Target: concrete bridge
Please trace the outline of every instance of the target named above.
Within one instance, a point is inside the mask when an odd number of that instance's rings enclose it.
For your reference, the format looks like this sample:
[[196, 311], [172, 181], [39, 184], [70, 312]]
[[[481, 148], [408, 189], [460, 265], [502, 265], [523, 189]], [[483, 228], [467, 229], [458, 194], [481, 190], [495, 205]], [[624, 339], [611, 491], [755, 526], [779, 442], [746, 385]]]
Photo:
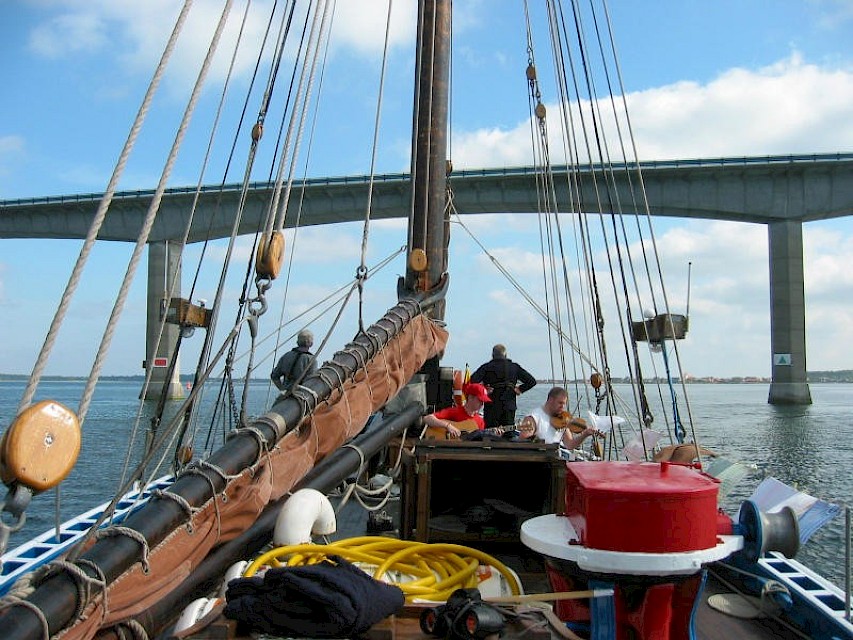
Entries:
[[[812, 402], [806, 378], [805, 323], [802, 236], [802, 223], [853, 214], [853, 153], [837, 154], [684, 160], [640, 163], [651, 215], [724, 220], [765, 224], [768, 228], [771, 310], [772, 381], [768, 401], [777, 404], [807, 404]], [[84, 238], [102, 194], [0, 201], [0, 238]], [[170, 325], [161, 353], [153, 353], [152, 326], [156, 327], [162, 303], [162, 283], [176, 270], [180, 248], [175, 241], [183, 236], [195, 196], [195, 188], [167, 190], [150, 237], [147, 362], [168, 356], [177, 336], [177, 327]], [[454, 171], [450, 178], [459, 214], [536, 212], [535, 168]], [[367, 176], [310, 179], [304, 183], [301, 225], [319, 225], [362, 219], [369, 181]], [[230, 235], [241, 185], [204, 187], [189, 235], [189, 242]], [[154, 192], [150, 190], [117, 193], [98, 238], [108, 240], [135, 241]], [[372, 219], [407, 217], [410, 206], [408, 174], [375, 175]], [[264, 217], [272, 187], [266, 182], [251, 185], [238, 233], [255, 233]], [[602, 178], [602, 167], [593, 167], [581, 172], [581, 210], [598, 211], [592, 177]], [[612, 174], [624, 213], [633, 213], [632, 203], [637, 201], [621, 167], [614, 165]], [[567, 183], [556, 169], [557, 202], [569, 202]]]

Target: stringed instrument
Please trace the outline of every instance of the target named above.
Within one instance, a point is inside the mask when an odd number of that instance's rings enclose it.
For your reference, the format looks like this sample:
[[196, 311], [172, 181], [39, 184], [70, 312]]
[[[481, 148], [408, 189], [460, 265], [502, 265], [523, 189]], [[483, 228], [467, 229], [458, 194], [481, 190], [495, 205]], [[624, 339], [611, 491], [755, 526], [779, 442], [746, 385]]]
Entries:
[[[521, 425], [490, 428], [481, 431], [485, 434], [501, 435], [507, 432], [515, 430], [520, 431], [523, 437], [529, 437], [535, 430], [535, 424], [532, 428], [522, 422]], [[455, 439], [450, 437], [446, 429], [442, 427], [430, 427], [425, 428], [422, 439]], [[475, 432], [479, 430], [477, 423], [472, 419], [468, 419], [463, 421], [446, 421], [459, 429], [463, 436], [467, 433]]]
[[[576, 418], [567, 411], [563, 411], [551, 417], [550, 422], [553, 428], [559, 430], [568, 429], [569, 432], [576, 435], [582, 433], [586, 428], [590, 426], [586, 421], [580, 418]], [[597, 439], [604, 439], [607, 435], [593, 426], [594, 433], [592, 443], [593, 452], [597, 457], [602, 457], [602, 449]]]
[[[550, 423], [553, 428], [557, 430], [562, 430], [567, 429], [574, 434], [578, 434], [582, 432], [589, 426], [587, 422], [580, 418], [576, 418], [567, 411], [563, 411], [558, 414], [550, 418]], [[595, 429], [595, 437], [604, 437], [605, 434]]]

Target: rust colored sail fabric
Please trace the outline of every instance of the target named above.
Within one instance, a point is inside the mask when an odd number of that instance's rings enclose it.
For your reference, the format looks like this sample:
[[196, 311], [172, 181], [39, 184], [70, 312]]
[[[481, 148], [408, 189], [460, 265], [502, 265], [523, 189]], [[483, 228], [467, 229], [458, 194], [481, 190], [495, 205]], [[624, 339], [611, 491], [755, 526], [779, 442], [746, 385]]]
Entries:
[[281, 497], [320, 460], [357, 434], [371, 414], [380, 408], [406, 384], [426, 360], [444, 351], [448, 336], [447, 331], [424, 316], [417, 316], [363, 369], [344, 385], [343, 393], [338, 393], [317, 408], [312, 417], [286, 436], [251, 469], [244, 470], [225, 490], [226, 500], [219, 494], [196, 511], [191, 518], [191, 526], [180, 526], [148, 554], [149, 571], [146, 575], [138, 563], [113, 582], [107, 589], [106, 609], [102, 598], [97, 598], [87, 607], [81, 620], [62, 633], [61, 637], [75, 640], [92, 638], [99, 627], [132, 617], [147, 609], [187, 577], [215, 545], [233, 538], [251, 525], [268, 503]]

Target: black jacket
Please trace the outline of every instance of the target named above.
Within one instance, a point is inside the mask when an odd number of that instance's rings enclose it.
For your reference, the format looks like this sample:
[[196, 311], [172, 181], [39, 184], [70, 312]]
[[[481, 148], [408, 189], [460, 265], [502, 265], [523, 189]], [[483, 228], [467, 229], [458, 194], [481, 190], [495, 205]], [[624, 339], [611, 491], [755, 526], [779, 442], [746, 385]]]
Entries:
[[493, 388], [490, 397], [493, 403], [498, 403], [503, 406], [503, 410], [516, 410], [516, 395], [514, 389], [520, 381], [519, 389], [522, 393], [536, 386], [536, 379], [522, 367], [508, 358], [503, 359], [493, 359], [477, 368], [471, 377], [471, 382], [477, 382]]

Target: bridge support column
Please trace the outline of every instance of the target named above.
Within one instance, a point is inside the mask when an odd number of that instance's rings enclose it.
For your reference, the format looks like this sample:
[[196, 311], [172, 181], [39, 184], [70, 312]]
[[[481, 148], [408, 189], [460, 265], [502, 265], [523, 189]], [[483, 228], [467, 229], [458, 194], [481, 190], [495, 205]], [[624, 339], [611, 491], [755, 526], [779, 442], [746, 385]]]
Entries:
[[167, 386], [163, 386], [169, 374], [168, 364], [174, 354], [180, 327], [174, 324], [165, 324], [159, 346], [157, 341], [160, 322], [169, 304], [168, 289], [173, 277], [177, 276], [176, 289], [172, 292], [174, 297], [180, 297], [180, 259], [181, 251], [179, 243], [167, 242], [149, 243], [148, 248], [148, 280], [147, 303], [146, 344], [146, 359], [143, 367], [152, 369], [151, 381], [145, 399], [159, 399], [164, 390], [168, 399], [175, 399], [185, 397], [179, 376], [180, 370], [177, 361]]
[[802, 230], [801, 221], [783, 221], [768, 223], [770, 276], [772, 376], [768, 400], [770, 404], [803, 405], [812, 403], [806, 373], [805, 315]]

